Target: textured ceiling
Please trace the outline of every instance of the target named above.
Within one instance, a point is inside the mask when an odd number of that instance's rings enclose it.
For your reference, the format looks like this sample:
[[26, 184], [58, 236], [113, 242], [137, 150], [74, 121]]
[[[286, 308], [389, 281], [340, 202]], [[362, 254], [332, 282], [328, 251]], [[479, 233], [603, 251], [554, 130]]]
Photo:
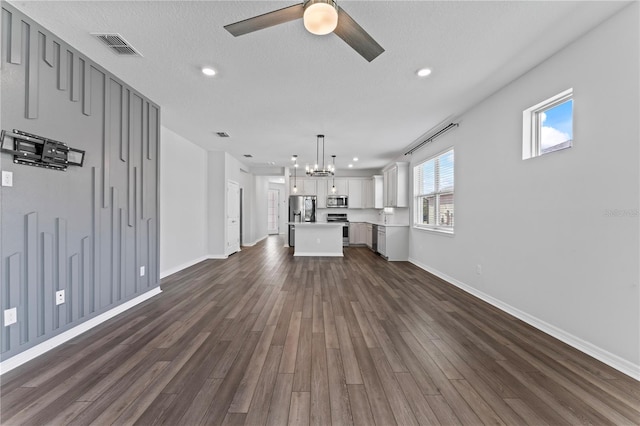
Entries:
[[[289, 165], [291, 154], [298, 154], [303, 164], [316, 159], [316, 133], [326, 134], [326, 155], [336, 154], [337, 169], [343, 169], [354, 155], [360, 157], [355, 169], [380, 169], [444, 119], [461, 113], [545, 59], [625, 6], [629, 2], [601, 1], [344, 1], [339, 3], [386, 51], [370, 64], [335, 35], [315, 36], [307, 33], [299, 20], [235, 38], [222, 28], [227, 24], [291, 5], [297, 2], [257, 1], [15, 1], [9, 2], [161, 106], [163, 125], [208, 150], [225, 150], [252, 167]], [[118, 32], [143, 54], [143, 58], [117, 57], [89, 34], [93, 32]], [[199, 68], [209, 64], [219, 73], [211, 79], [203, 76]], [[424, 66], [434, 70], [431, 76], [419, 79], [414, 72]], [[214, 134], [221, 130], [232, 136], [223, 140]], [[253, 159], [244, 159], [242, 154], [253, 154]]]

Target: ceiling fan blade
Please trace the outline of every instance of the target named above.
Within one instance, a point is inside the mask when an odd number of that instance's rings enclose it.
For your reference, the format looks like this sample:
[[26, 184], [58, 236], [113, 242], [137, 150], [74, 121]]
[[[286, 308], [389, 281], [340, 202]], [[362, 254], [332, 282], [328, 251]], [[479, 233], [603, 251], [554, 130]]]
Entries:
[[257, 16], [241, 21], [224, 26], [224, 28], [234, 36], [238, 36], [277, 25], [297, 19], [303, 18], [304, 8], [302, 3], [291, 6]]
[[342, 8], [338, 7], [338, 23], [336, 28], [333, 32], [337, 35], [368, 61], [370, 62], [382, 53], [384, 50], [368, 33], [345, 12]]

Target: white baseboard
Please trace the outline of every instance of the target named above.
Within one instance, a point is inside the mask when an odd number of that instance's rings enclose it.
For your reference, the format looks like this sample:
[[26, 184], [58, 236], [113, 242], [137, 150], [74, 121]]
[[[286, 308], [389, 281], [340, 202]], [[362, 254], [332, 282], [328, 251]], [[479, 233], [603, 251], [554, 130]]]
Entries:
[[637, 380], [640, 380], [640, 366], [620, 357], [567, 332], [555, 326], [533, 316], [482, 292], [414, 259], [410, 258], [409, 262], [457, 287], [470, 294], [510, 314], [526, 323], [598, 360], [623, 373]]
[[161, 293], [162, 291], [159, 286], [109, 310], [66, 331], [43, 342], [20, 353], [4, 361], [0, 362], [0, 375], [5, 373], [35, 358], [60, 345], [95, 327], [117, 315]]
[[198, 258], [188, 262], [186, 262], [175, 267], [167, 269], [167, 270], [161, 272], [160, 275], [160, 279], [162, 279], [168, 276], [194, 265], [210, 258], [209, 256], [202, 256]]
[[254, 246], [261, 241], [267, 238], [270, 235], [266, 235], [258, 239], [253, 242], [249, 243], [243, 243], [244, 246], [250, 246], [248, 247]]
[[208, 259], [227, 259], [228, 257], [228, 255], [216, 255], [210, 254], [205, 258]]

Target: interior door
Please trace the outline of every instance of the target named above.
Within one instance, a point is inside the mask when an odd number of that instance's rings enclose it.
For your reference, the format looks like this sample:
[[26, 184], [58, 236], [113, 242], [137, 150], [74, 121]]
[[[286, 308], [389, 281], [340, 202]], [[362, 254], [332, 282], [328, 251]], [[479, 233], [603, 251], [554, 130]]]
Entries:
[[279, 191], [271, 189], [268, 192], [268, 207], [267, 228], [267, 232], [271, 235], [279, 233]]
[[227, 181], [227, 231], [226, 254], [228, 255], [236, 252], [240, 250], [240, 192], [239, 183], [232, 181]]

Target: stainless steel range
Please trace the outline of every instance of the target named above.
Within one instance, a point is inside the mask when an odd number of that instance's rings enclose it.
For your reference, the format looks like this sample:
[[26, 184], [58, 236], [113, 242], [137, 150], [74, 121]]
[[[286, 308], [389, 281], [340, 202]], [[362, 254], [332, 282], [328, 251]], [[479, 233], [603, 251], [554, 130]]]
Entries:
[[343, 222], [343, 246], [349, 246], [349, 222], [346, 213], [327, 213], [327, 222]]

